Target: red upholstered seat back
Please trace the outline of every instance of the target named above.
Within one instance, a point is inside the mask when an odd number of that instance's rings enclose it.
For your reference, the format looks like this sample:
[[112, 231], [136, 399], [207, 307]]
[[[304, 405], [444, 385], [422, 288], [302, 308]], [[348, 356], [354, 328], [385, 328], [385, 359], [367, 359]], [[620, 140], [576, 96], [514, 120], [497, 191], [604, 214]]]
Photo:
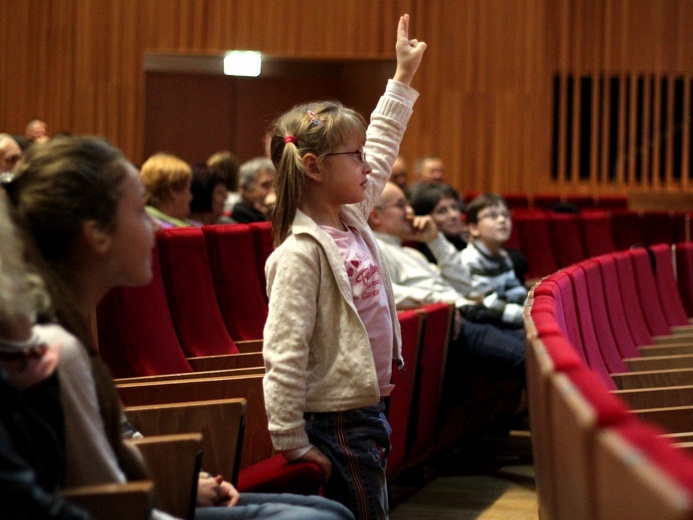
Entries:
[[267, 302], [258, 272], [252, 233], [249, 226], [245, 224], [206, 226], [202, 228], [206, 240], [217, 298], [224, 322], [231, 336], [235, 341], [261, 339], [268, 312]]
[[[656, 265], [655, 280], [660, 298], [660, 303], [668, 323], [671, 326], [682, 326], [690, 324], [680, 296], [674, 272], [673, 256], [672, 247], [668, 244], [659, 244], [651, 246], [651, 250], [655, 257]], [[689, 272], [689, 279], [693, 273]]]
[[192, 372], [176, 336], [168, 307], [159, 265], [157, 250], [154, 248], [152, 265], [153, 277], [151, 283], [143, 287], [120, 287], [112, 289], [97, 306], [97, 323], [100, 355], [108, 365], [114, 377], [128, 377]]
[[580, 214], [581, 225], [583, 236], [583, 242], [585, 246], [585, 251], [588, 257], [592, 257], [617, 251], [613, 238], [610, 218], [606, 212], [598, 213], [592, 213]]
[[558, 267], [565, 267], [579, 262], [583, 260], [587, 257], [583, 243], [579, 216], [574, 214], [549, 214], [548, 221], [551, 242], [554, 254]]
[[216, 298], [205, 238], [200, 228], [189, 227], [163, 230], [157, 237], [163, 279], [173, 323], [184, 351], [190, 357], [232, 354], [240, 352], [226, 329]]
[[522, 250], [529, 262], [528, 278], [536, 278], [548, 275], [554, 272], [559, 268], [553, 252], [547, 220], [545, 216], [519, 214], [513, 219], [520, 242], [522, 245]]
[[411, 310], [398, 312], [398, 319], [401, 327], [402, 341], [402, 355], [404, 362], [404, 368], [400, 369], [393, 363], [392, 382], [395, 386], [389, 400], [388, 415], [388, 421], [392, 428], [391, 441], [392, 449], [388, 457], [386, 474], [389, 479], [394, 478], [401, 470], [406, 454], [410, 419], [417, 365], [417, 358], [421, 334], [422, 317], [418, 312]]

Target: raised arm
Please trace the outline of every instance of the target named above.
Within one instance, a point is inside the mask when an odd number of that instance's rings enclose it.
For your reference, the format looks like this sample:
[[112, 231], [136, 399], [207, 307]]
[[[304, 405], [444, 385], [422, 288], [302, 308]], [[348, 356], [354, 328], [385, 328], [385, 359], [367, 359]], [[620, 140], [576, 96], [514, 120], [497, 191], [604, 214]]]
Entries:
[[416, 39], [409, 39], [409, 15], [406, 14], [400, 17], [397, 32], [396, 50], [397, 60], [397, 68], [393, 79], [406, 85], [410, 84], [421, 62], [425, 50], [427, 46], [425, 42], [421, 42]]

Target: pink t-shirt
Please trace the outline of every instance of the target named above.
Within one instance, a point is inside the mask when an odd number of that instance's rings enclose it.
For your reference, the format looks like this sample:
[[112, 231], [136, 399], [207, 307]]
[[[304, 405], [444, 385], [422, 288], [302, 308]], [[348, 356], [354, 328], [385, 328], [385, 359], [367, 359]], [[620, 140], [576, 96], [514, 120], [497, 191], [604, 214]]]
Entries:
[[390, 383], [392, 373], [393, 327], [386, 293], [383, 286], [378, 267], [369, 248], [356, 229], [350, 227], [348, 231], [338, 230], [328, 226], [319, 226], [332, 237], [343, 257], [348, 277], [351, 285], [353, 301], [368, 334], [374, 358], [380, 390], [381, 397], [389, 396], [394, 386]]

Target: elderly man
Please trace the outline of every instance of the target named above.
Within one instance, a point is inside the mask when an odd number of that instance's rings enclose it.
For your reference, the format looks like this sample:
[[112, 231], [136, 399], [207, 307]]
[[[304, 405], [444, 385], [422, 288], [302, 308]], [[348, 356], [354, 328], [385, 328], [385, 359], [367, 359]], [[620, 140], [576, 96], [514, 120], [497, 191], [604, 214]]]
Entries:
[[25, 135], [30, 142], [39, 144], [48, 141], [49, 137], [47, 133], [47, 124], [42, 120], [37, 118], [33, 119], [27, 123]]
[[246, 223], [269, 220], [273, 201], [275, 168], [271, 160], [266, 157], [258, 157], [241, 164], [239, 171], [239, 186], [242, 200], [234, 205], [231, 215], [233, 221], [239, 223]]
[[443, 183], [445, 172], [443, 162], [440, 157], [433, 155], [428, 155], [419, 158], [413, 165], [414, 181], [406, 189], [406, 194], [408, 198], [412, 198], [422, 186], [434, 183]]
[[12, 171], [21, 157], [22, 153], [21, 149], [15, 139], [11, 135], [4, 133], [0, 133], [0, 173]]

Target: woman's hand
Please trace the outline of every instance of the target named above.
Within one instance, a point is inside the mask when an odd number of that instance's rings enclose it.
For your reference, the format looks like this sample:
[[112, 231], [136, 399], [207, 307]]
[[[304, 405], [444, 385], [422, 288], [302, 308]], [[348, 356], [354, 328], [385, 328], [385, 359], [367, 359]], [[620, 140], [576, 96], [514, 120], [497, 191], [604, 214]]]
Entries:
[[420, 64], [425, 50], [427, 46], [425, 42], [421, 42], [416, 39], [409, 39], [409, 15], [406, 14], [400, 17], [397, 32], [396, 50], [397, 60], [397, 68], [393, 79], [409, 86]]

